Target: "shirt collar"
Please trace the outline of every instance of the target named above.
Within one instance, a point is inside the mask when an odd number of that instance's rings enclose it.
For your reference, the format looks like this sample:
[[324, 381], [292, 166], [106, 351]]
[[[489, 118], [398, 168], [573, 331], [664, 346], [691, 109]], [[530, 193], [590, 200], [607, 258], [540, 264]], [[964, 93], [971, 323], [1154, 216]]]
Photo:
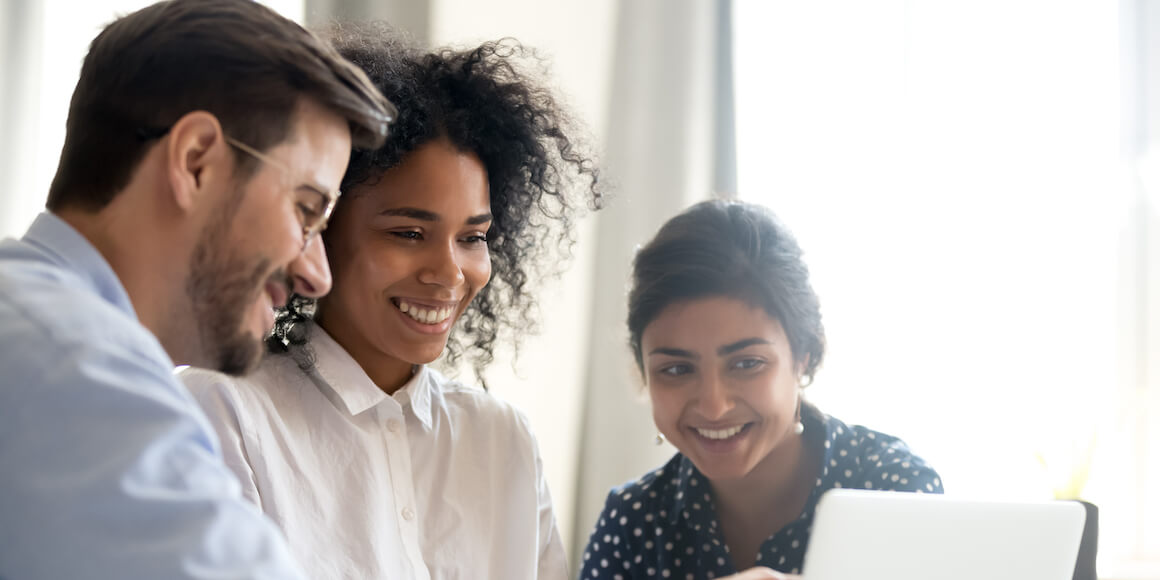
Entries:
[[405, 406], [408, 401], [412, 411], [426, 430], [432, 430], [432, 392], [436, 387], [439, 374], [425, 365], [418, 365], [415, 375], [406, 385], [395, 394], [397, 400]]
[[79, 276], [88, 284], [105, 300], [120, 310], [136, 319], [138, 319], [128, 294], [117, 275], [102, 254], [79, 232], [61, 218], [49, 212], [41, 212], [31, 225], [22, 240], [37, 247], [46, 253], [57, 263], [68, 268], [72, 272]]
[[358, 415], [369, 409], [373, 408], [391, 398], [404, 410], [409, 404], [412, 411], [426, 429], [430, 430], [432, 425], [431, 412], [431, 392], [437, 373], [420, 364], [411, 379], [392, 395], [388, 395], [378, 387], [351, 355], [317, 324], [310, 324], [309, 344], [314, 351], [316, 372], [337, 395], [351, 415]]

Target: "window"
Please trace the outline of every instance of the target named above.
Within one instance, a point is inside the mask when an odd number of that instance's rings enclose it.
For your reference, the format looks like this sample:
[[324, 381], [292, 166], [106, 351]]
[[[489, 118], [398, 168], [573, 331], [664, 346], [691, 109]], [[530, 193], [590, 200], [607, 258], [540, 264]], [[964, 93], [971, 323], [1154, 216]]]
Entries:
[[1144, 56], [1160, 57], [1160, 26], [1142, 24], [1147, 2], [1009, 0], [976, 2], [852, 1], [818, 3], [738, 0], [734, 21], [739, 190], [741, 197], [773, 207], [800, 239], [820, 297], [829, 341], [826, 362], [806, 396], [828, 413], [901, 436], [941, 471], [949, 492], [986, 497], [1044, 498], [1077, 495], [1101, 506], [1100, 574], [1128, 578], [1160, 575], [1160, 509], [1160, 434], [1147, 423], [1160, 417], [1160, 375], [1147, 356], [1158, 326], [1160, 173], [1147, 148]]

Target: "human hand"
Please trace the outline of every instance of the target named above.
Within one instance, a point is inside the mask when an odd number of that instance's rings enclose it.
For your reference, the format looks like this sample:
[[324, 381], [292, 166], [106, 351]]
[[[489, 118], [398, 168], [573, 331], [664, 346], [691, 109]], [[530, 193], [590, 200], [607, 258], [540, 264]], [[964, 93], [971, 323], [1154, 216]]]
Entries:
[[741, 572], [718, 580], [801, 580], [801, 576], [797, 575], [784, 574], [765, 567], [754, 567]]

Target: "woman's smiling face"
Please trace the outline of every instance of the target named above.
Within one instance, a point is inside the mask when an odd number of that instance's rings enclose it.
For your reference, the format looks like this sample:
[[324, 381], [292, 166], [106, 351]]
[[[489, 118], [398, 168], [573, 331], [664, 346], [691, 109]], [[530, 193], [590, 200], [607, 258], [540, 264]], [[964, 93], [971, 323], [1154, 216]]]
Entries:
[[486, 236], [492, 220], [486, 169], [475, 155], [460, 151], [443, 139], [421, 145], [377, 180], [359, 188], [336, 209], [326, 240], [334, 282], [332, 292], [319, 302], [319, 318], [324, 328], [352, 353], [370, 351], [409, 364], [426, 364], [436, 359], [445, 348], [451, 327], [490, 279], [491, 265]]
[[657, 428], [711, 480], [729, 480], [744, 477], [776, 449], [792, 442], [798, 399], [799, 377], [786, 334], [780, 323], [761, 308], [730, 297], [710, 297], [672, 303], [644, 328], [641, 338], [643, 368]]

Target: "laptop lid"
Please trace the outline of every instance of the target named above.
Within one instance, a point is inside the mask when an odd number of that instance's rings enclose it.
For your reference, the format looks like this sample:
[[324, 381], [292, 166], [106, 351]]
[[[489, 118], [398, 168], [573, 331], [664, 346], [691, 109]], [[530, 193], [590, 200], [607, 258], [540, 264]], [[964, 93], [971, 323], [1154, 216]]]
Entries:
[[1062, 501], [1024, 502], [983, 501], [937, 495], [894, 492], [836, 489], [825, 493], [818, 505], [803, 568], [804, 580], [979, 580], [1071, 580], [1085, 518], [1085, 510], [1079, 503]]

